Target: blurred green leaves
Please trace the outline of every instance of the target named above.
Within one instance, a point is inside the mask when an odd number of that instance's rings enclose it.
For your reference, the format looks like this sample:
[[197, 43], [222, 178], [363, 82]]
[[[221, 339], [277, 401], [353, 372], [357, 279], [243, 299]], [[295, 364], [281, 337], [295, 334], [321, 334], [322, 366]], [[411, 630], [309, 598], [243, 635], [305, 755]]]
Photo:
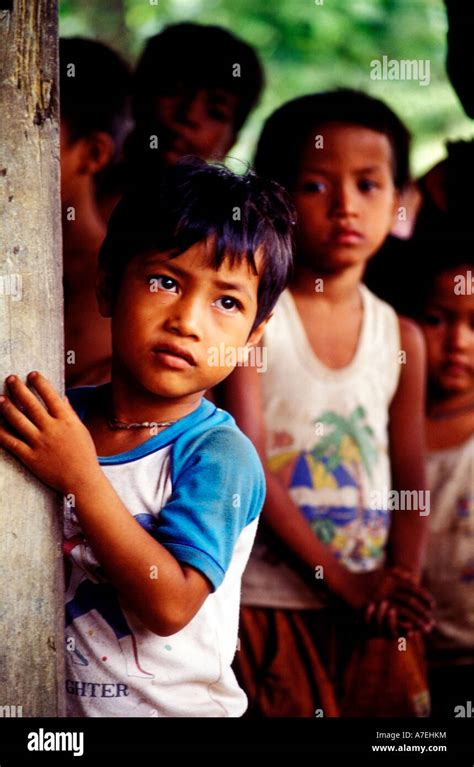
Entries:
[[[133, 63], [139, 54], [145, 40], [168, 24], [184, 20], [225, 26], [255, 46], [263, 61], [267, 75], [267, 88], [261, 104], [252, 116], [232, 154], [245, 160], [251, 159], [262, 122], [275, 107], [287, 100], [303, 93], [345, 85], [361, 88], [387, 101], [404, 119], [414, 136], [413, 170], [418, 173], [437, 161], [444, 153], [444, 139], [474, 134], [470, 121], [465, 117], [445, 74], [446, 34], [446, 17], [442, 0], [325, 0], [321, 6], [313, 0], [157, 0], [157, 5], [145, 0], [60, 0], [60, 32], [66, 36], [77, 34], [94, 37], [110, 44]], [[371, 81], [370, 62], [383, 56], [399, 59], [430, 59], [431, 84], [423, 88], [415, 81]]]

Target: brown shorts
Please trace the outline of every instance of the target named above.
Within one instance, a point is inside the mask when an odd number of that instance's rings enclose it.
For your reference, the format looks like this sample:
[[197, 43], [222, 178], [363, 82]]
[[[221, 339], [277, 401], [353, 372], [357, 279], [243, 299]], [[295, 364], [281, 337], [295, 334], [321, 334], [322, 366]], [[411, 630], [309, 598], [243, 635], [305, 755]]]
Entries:
[[247, 717], [323, 717], [425, 716], [429, 715], [429, 696], [427, 687], [423, 640], [418, 633], [406, 641], [406, 648], [400, 649], [400, 640], [373, 636], [349, 614], [336, 610], [291, 610], [243, 606], [241, 610], [239, 635], [240, 643], [234, 662], [234, 671], [249, 700]]
[[241, 610], [239, 634], [240, 643], [234, 662], [234, 670], [238, 680], [249, 698], [248, 717], [338, 717], [339, 713], [337, 700], [343, 661], [341, 657], [340, 642], [336, 642], [336, 623], [329, 610], [296, 610], [249, 607], [243, 606]]

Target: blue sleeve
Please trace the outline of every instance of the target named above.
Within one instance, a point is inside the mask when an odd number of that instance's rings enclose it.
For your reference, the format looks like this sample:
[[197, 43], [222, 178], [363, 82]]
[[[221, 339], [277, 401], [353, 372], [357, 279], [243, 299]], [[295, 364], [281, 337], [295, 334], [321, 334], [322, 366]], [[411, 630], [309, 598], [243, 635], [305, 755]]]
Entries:
[[171, 470], [173, 489], [170, 499], [160, 512], [158, 532], [158, 539], [181, 563], [191, 565], [206, 576], [215, 590], [221, 583], [231, 560], [235, 545], [243, 529], [255, 519], [261, 511], [265, 494], [264, 474], [259, 458], [251, 442], [236, 428], [222, 426], [209, 430], [184, 449], [180, 448], [179, 441], [173, 446]]

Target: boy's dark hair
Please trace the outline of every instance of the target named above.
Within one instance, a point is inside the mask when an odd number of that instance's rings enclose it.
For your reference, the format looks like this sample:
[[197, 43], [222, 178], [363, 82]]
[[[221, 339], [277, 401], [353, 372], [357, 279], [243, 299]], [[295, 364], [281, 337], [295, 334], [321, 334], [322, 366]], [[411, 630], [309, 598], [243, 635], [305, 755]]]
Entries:
[[[133, 113], [138, 124], [153, 119], [154, 97], [167, 92], [175, 84], [182, 82], [192, 88], [219, 88], [239, 96], [235, 121], [236, 132], [241, 128], [249, 113], [258, 101], [264, 82], [263, 70], [255, 52], [250, 46], [228, 31], [218, 26], [207, 26], [190, 23], [182, 23], [166, 27], [161, 33], [149, 39], [138, 63], [133, 79]], [[240, 67], [240, 76], [234, 76], [234, 67], [237, 63]]]
[[407, 244], [408, 248], [408, 258], [412, 271], [407, 288], [411, 301], [407, 313], [411, 316], [417, 318], [422, 314], [427, 302], [430, 298], [436, 278], [442, 273], [468, 267], [474, 272], [474, 232], [459, 232], [456, 221], [445, 215], [440, 214], [440, 220], [436, 228], [429, 230], [415, 230], [415, 234]]
[[159, 189], [150, 190], [145, 185], [125, 195], [115, 208], [110, 220], [107, 235], [99, 253], [99, 267], [104, 270], [113, 297], [117, 292], [124, 272], [129, 262], [136, 256], [151, 251], [173, 251], [172, 258], [184, 252], [197, 243], [212, 237], [216, 238], [212, 264], [217, 270], [227, 257], [234, 263], [245, 259], [256, 274], [255, 253], [263, 245], [263, 264], [258, 290], [258, 310], [252, 329], [262, 322], [271, 312], [280, 294], [288, 283], [292, 262], [292, 232], [295, 213], [286, 193], [276, 182], [261, 179], [251, 172], [241, 176], [236, 175], [221, 165], [211, 165], [194, 158], [187, 158], [162, 172]]
[[70, 131], [72, 142], [84, 137], [95, 131], [103, 131], [112, 136], [117, 147], [119, 148], [130, 126], [130, 106], [129, 102], [131, 75], [128, 65], [112, 50], [100, 42], [79, 37], [59, 39], [60, 72], [60, 103], [61, 119], [65, 120]]
[[349, 123], [368, 128], [386, 135], [392, 147], [393, 161], [393, 175], [395, 186], [400, 189], [409, 181], [409, 133], [401, 121], [385, 103], [362, 92], [350, 89], [339, 89], [330, 91], [306, 95], [288, 102], [275, 111], [267, 120], [259, 140], [254, 163], [256, 171], [261, 176], [274, 179], [287, 189], [293, 189], [297, 178], [303, 146], [309, 135], [315, 128], [331, 122]]
[[463, 0], [445, 0], [448, 24], [447, 41], [447, 52], [446, 67], [449, 78], [460, 100], [465, 112], [470, 118], [474, 118], [474, 101], [472, 84], [474, 72], [474, 51], [472, 42], [474, 34], [474, 18], [471, 7]]

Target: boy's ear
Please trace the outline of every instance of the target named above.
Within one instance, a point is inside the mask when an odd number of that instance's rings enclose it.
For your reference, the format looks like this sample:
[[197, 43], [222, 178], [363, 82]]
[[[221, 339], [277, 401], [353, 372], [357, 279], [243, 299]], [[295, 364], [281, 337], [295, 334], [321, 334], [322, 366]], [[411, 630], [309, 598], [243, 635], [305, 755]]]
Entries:
[[262, 337], [266, 326], [273, 315], [274, 314], [270, 314], [257, 326], [253, 329], [246, 342], [245, 346], [249, 348], [258, 344]]
[[80, 171], [83, 174], [93, 176], [106, 167], [110, 162], [113, 156], [115, 149], [115, 145], [111, 136], [107, 133], [103, 131], [95, 131], [80, 140], [82, 144]]
[[96, 273], [96, 296], [98, 304], [99, 312], [102, 316], [107, 318], [112, 316], [112, 311], [113, 301], [109, 282], [103, 269], [99, 267]]

